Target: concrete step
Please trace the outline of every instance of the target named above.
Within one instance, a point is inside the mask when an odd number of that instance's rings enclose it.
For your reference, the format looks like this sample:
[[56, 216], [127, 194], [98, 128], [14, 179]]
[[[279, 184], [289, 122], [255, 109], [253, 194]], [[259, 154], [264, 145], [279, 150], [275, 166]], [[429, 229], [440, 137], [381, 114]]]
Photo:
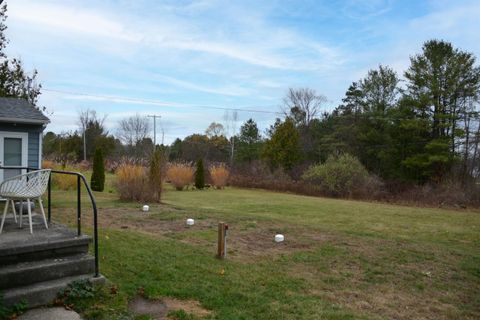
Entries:
[[9, 307], [24, 300], [27, 304], [28, 308], [32, 308], [48, 304], [52, 302], [56, 299], [59, 292], [67, 287], [69, 283], [76, 281], [98, 279], [96, 278], [92, 278], [92, 274], [87, 274], [83, 275], [80, 275], [59, 279], [36, 283], [28, 286], [19, 287], [3, 291], [3, 302], [5, 306]]
[[82, 254], [71, 255], [58, 258], [52, 258], [35, 261], [24, 262], [2, 266], [0, 266], [0, 290], [10, 288], [29, 285], [34, 283], [57, 279], [64, 277], [86, 274], [94, 274], [94, 257], [84, 253]]
[[59, 258], [65, 256], [77, 254], [87, 253], [89, 244], [91, 240], [90, 236], [83, 235], [78, 237], [63, 238], [57, 239], [39, 239], [39, 241], [18, 241], [17, 243], [6, 245], [0, 245], [0, 266], [5, 265], [28, 261], [36, 261], [51, 258]]

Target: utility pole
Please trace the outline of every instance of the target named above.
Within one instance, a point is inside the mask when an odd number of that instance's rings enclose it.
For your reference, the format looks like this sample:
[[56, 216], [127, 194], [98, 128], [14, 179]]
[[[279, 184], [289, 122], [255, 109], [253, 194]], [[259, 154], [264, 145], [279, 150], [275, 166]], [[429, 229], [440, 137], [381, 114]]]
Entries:
[[83, 126], [83, 160], [86, 161], [86, 131], [85, 124], [81, 125]]
[[231, 155], [230, 164], [231, 168], [233, 168], [234, 158], [235, 144], [236, 126], [238, 119], [238, 114], [237, 110], [234, 110], [232, 116], [232, 126], [233, 132], [231, 136]]
[[149, 117], [153, 118], [154, 126], [153, 124], [154, 128], [154, 137], [153, 141], [154, 145], [154, 151], [156, 148], [156, 119], [159, 118], [160, 120], [161, 116], [159, 115], [150, 115], [146, 116]]

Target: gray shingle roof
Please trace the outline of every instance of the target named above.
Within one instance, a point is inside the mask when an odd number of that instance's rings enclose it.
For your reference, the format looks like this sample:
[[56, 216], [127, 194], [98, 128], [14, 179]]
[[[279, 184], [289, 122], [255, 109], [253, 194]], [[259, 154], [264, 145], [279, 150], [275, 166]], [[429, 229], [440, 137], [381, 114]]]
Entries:
[[3, 122], [33, 123], [38, 124], [45, 124], [49, 122], [49, 118], [46, 117], [41, 111], [37, 109], [25, 99], [12, 98], [0, 97], [0, 121]]

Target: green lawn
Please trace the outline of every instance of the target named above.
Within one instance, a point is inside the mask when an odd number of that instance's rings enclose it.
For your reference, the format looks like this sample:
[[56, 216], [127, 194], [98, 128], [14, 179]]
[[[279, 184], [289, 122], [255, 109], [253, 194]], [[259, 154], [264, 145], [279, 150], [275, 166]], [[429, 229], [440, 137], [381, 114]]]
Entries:
[[[301, 196], [257, 190], [233, 189], [177, 192], [167, 186], [162, 205], [152, 205], [150, 214], [140, 212], [141, 204], [119, 202], [113, 188], [109, 186], [104, 193], [96, 193], [100, 209], [100, 270], [111, 282], [107, 287], [118, 286], [118, 294], [104, 293], [81, 307], [87, 317], [110, 319], [128, 319], [127, 302], [138, 294], [139, 288], [151, 299], [170, 297], [196, 301], [212, 312], [208, 319], [460, 319], [480, 319], [480, 212], [409, 207]], [[71, 224], [74, 220], [75, 192], [55, 191], [53, 199], [53, 219]], [[229, 223], [228, 257], [224, 262], [215, 258], [217, 224], [220, 220]], [[84, 204], [84, 226], [92, 224], [86, 198]], [[285, 234], [286, 242], [275, 244], [272, 237], [278, 232]], [[184, 226], [186, 217], [196, 218], [196, 225], [190, 229]], [[180, 319], [196, 319], [183, 314]]]

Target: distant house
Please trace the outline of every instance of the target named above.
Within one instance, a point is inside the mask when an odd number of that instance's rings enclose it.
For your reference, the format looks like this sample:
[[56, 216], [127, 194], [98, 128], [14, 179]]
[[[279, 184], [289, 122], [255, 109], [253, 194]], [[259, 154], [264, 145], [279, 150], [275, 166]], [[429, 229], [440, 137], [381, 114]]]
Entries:
[[[40, 168], [42, 161], [42, 133], [46, 126], [51, 121], [43, 113], [26, 100], [15, 98], [8, 98], [0, 97], [0, 167], [25, 167]], [[0, 171], [0, 181], [12, 176], [22, 173], [22, 169], [6, 169]]]

